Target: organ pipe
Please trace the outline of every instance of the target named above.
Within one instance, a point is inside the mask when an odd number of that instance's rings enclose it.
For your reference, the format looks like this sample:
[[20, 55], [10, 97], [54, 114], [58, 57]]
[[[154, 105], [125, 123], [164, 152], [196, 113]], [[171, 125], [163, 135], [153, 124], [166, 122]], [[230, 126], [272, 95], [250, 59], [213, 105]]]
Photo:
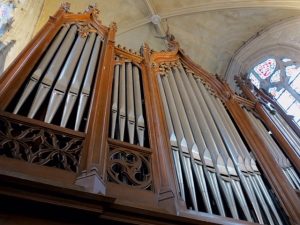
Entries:
[[65, 127], [69, 119], [71, 113], [74, 107], [76, 101], [78, 97], [81, 85], [84, 78], [85, 71], [87, 67], [89, 61], [88, 60], [90, 57], [91, 51], [96, 37], [95, 33], [91, 33], [88, 38], [85, 45], [82, 53], [80, 57], [78, 66], [77, 67], [69, 90], [67, 96], [66, 102], [64, 108], [64, 109], [62, 118], [60, 126]]
[[134, 97], [135, 112], [136, 124], [136, 128], [139, 144], [140, 146], [144, 146], [145, 134], [145, 119], [143, 113], [142, 101], [141, 90], [141, 83], [140, 79], [139, 72], [138, 68], [135, 66], [133, 66], [133, 77]]
[[65, 36], [70, 26], [67, 24], [61, 29], [59, 33], [55, 38], [49, 49], [46, 54], [43, 58], [41, 62], [39, 64], [37, 68], [33, 73], [29, 80], [23, 93], [15, 108], [13, 112], [15, 114], [17, 114], [19, 110], [24, 103], [27, 98], [37, 84], [44, 72], [45, 72], [46, 68], [50, 62], [58, 48]]
[[143, 105], [143, 101], [144, 97], [143, 95], [141, 74], [139, 68], [135, 64], [130, 61], [122, 59], [117, 56], [116, 59], [116, 64], [114, 70], [114, 77], [112, 98], [111, 111], [111, 120], [110, 137], [122, 141], [127, 141], [127, 136], [129, 144], [137, 144], [143, 147], [145, 144], [146, 136], [147, 136], [145, 119], [146, 119], [144, 110]]
[[279, 147], [269, 134], [265, 127], [262, 124], [259, 120], [254, 117], [251, 113], [247, 111], [247, 114], [255, 126], [258, 132], [263, 136], [267, 143], [268, 141], [269, 150], [279, 165], [282, 169], [283, 172], [290, 183], [293, 187], [294, 188], [299, 189], [299, 178], [297, 174], [289, 161], [284, 155]]
[[185, 201], [185, 191], [183, 178], [182, 169], [180, 168], [183, 168], [182, 165], [180, 158], [183, 158], [182, 152], [180, 152], [180, 157], [179, 156], [179, 152], [176, 135], [175, 134], [173, 126], [169, 109], [163, 86], [161, 79], [161, 77], [158, 77], [158, 83], [162, 101], [166, 120], [169, 133], [169, 137], [172, 150], [175, 167], [179, 185], [180, 194], [183, 200]]
[[71, 79], [76, 65], [82, 50], [85, 43], [86, 39], [85, 37], [78, 36], [76, 41], [65, 63], [56, 83], [52, 92], [51, 95], [46, 114], [44, 121], [50, 124], [52, 120], [66, 93], [67, 88]]
[[[190, 193], [193, 209], [197, 211], [197, 195], [192, 185], [198, 183], [207, 212], [212, 213], [211, 204], [211, 200], [208, 196], [208, 184], [217, 205], [219, 212], [222, 216], [226, 216], [224, 208], [224, 203], [229, 207], [232, 217], [238, 219], [239, 217], [236, 202], [240, 205], [245, 217], [249, 221], [254, 221], [249, 208], [254, 208], [256, 219], [262, 224], [266, 222], [262, 216], [263, 212], [269, 224], [282, 224], [281, 219], [256, 166], [254, 160], [249, 153], [227, 113], [222, 103], [208, 92], [199, 79], [195, 78], [191, 72], [187, 72], [181, 65], [168, 68], [166, 74], [158, 77], [158, 82], [168, 128], [170, 141], [177, 174], [180, 192], [185, 196], [183, 181], [186, 180], [189, 194]], [[201, 168], [201, 173], [197, 173], [197, 168]], [[221, 196], [221, 191], [225, 197], [225, 202]], [[246, 201], [246, 195], [252, 206]], [[179, 157], [176, 157], [177, 151], [179, 152]], [[289, 174], [294, 173], [289, 170]]]
[[[118, 90], [119, 84], [120, 68], [120, 64], [116, 64], [115, 66], [114, 73], [114, 82], [113, 91], [112, 108], [112, 117], [111, 134], [111, 138], [113, 138], [114, 140], [115, 136], [116, 124], [118, 112]], [[119, 63], [119, 58], [116, 58], [116, 62]]]
[[[243, 142], [242, 141], [240, 136], [235, 128], [233, 123], [220, 100], [216, 98], [213, 98], [216, 106], [223, 120], [227, 126], [226, 126], [230, 132], [232, 137], [236, 140], [236, 146], [235, 150], [239, 151], [239, 152], [244, 159], [245, 163], [243, 166], [243, 160], [239, 160], [238, 162], [237, 168], [240, 167], [243, 172], [240, 177], [245, 179], [244, 180], [246, 190], [250, 191], [250, 196], [253, 196], [249, 198], [253, 201], [254, 210], [259, 212], [259, 206], [257, 202], [256, 198], [253, 192], [253, 186], [256, 187], [255, 183], [260, 187], [267, 201], [279, 224], [282, 224], [281, 218], [280, 218], [272, 200], [263, 181], [255, 163], [253, 158], [250, 155]], [[247, 189], [247, 181], [250, 184]], [[251, 185], [252, 182], [255, 185]]]
[[[83, 115], [91, 92], [92, 82], [94, 78], [99, 55], [101, 48], [102, 38], [94, 32], [89, 32], [85, 34], [80, 32], [80, 25], [72, 24], [66, 24], [58, 33], [49, 47], [46, 51], [40, 62], [30, 78], [28, 80], [23, 92], [22, 93], [14, 108], [13, 113], [19, 113], [19, 111], [32, 92], [34, 93], [33, 100], [29, 100], [29, 110], [28, 117], [33, 118], [38, 117], [48, 123], [53, 123], [56, 114], [59, 114], [58, 121], [54, 122], [62, 127], [66, 127], [73, 111], [76, 118], [74, 121], [74, 129], [79, 130], [83, 119]], [[36, 115], [41, 107], [44, 103], [47, 107], [44, 115]], [[78, 102], [78, 106], [74, 107], [76, 102]], [[33, 90], [38, 86], [37, 91]], [[62, 112], [58, 112], [61, 107]]]
[[29, 112], [28, 116], [29, 118], [33, 118], [43, 102], [51, 88], [58, 74], [60, 68], [63, 63], [66, 56], [71, 47], [76, 34], [77, 29], [76, 25], [72, 25], [68, 33], [59, 49], [54, 58], [50, 64], [49, 68], [47, 71], [40, 84], [36, 95], [35, 96], [34, 100]]
[[91, 92], [92, 81], [93, 79], [97, 64], [98, 57], [101, 47], [102, 39], [98, 36], [97, 36], [93, 49], [89, 63], [86, 74], [82, 89], [81, 88], [81, 93], [80, 93], [78, 110], [76, 115], [75, 130], [79, 130], [79, 127], [81, 123], [84, 111], [86, 107], [89, 96]]

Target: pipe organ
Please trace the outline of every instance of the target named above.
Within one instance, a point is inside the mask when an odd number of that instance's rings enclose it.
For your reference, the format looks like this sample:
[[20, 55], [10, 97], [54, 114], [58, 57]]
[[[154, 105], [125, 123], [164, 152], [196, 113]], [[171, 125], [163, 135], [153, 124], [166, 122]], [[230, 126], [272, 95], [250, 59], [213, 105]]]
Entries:
[[[300, 223], [300, 201], [299, 154], [300, 140], [298, 134], [290, 128], [281, 115], [269, 113], [266, 104], [261, 104], [242, 80], [236, 79], [244, 95], [240, 96], [234, 93], [222, 79], [205, 71], [180, 50], [179, 43], [172, 39], [168, 40], [169, 51], [155, 52], [146, 44], [141, 48], [141, 54], [115, 44], [116, 24], [112, 23], [109, 27], [104, 26], [98, 18], [99, 10], [90, 5], [85, 12], [77, 14], [69, 13], [69, 4], [64, 3], [61, 7], [0, 78], [0, 178], [3, 184], [0, 188], [0, 198], [6, 200], [11, 198], [31, 200], [30, 204], [41, 203], [53, 207], [59, 206], [69, 216], [72, 210], [81, 210], [82, 214], [93, 217], [97, 222], [145, 224], [262, 224], [280, 225]], [[24, 213], [25, 218], [33, 215]]]

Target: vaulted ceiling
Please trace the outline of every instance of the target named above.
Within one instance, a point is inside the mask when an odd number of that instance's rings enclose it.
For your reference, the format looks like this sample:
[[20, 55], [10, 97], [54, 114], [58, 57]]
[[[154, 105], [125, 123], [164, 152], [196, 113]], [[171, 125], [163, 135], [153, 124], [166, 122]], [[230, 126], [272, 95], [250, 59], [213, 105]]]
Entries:
[[[180, 43], [181, 46], [188, 55], [209, 72], [224, 75], [228, 64], [234, 53], [250, 38], [254, 36], [260, 31], [277, 22], [291, 17], [300, 15], [300, 1], [298, 0], [229, 0], [118, 0], [68, 0], [71, 4], [71, 11], [76, 12], [82, 11], [90, 4], [96, 3], [101, 12], [100, 17], [104, 25], [109, 25], [110, 22], [114, 21], [118, 24], [117, 43], [133, 49], [138, 50], [145, 41], [155, 50], [161, 50], [166, 48], [164, 41], [157, 37], [164, 36], [168, 26], [170, 31]], [[58, 8], [62, 1], [60, 0], [45, 0], [35, 28], [36, 33], [47, 20]], [[151, 16], [158, 15], [161, 19], [157, 25], [152, 23]]]

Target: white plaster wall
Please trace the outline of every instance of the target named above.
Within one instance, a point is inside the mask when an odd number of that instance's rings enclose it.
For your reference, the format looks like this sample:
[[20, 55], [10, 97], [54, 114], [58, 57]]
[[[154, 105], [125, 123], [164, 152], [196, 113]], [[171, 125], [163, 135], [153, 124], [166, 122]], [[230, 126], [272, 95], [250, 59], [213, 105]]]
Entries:
[[44, 0], [17, 0], [16, 3], [16, 7], [14, 13], [14, 21], [10, 30], [7, 34], [0, 38], [0, 41], [5, 44], [10, 43], [13, 39], [15, 42], [11, 49], [8, 52], [4, 60], [5, 60], [4, 65], [4, 70], [8, 66], [26, 45], [31, 39], [35, 25], [37, 22], [43, 6]]

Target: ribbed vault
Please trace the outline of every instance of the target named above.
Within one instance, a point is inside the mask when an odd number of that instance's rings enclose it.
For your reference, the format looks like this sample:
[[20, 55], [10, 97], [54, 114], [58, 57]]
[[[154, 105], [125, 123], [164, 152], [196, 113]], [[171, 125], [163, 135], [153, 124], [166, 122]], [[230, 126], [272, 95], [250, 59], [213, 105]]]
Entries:
[[[163, 50], [166, 46], [164, 42], [160, 37], [164, 36], [168, 26], [171, 33], [175, 35], [176, 39], [180, 42], [181, 46], [191, 58], [209, 72], [224, 75], [231, 58], [238, 49], [249, 39], [267, 27], [282, 20], [292, 17], [300, 15], [300, 2], [295, 0], [286, 1], [270, 0], [263, 1], [257, 0], [188, 0], [184, 1], [176, 0], [145, 0], [141, 1], [127, 0], [112, 0], [108, 1], [98, 0], [88, 0], [84, 1], [70, 0], [72, 11], [81, 11], [89, 4], [96, 3], [101, 12], [101, 18], [104, 24], [108, 24], [114, 20], [118, 25], [117, 43], [133, 49], [138, 50], [145, 41], [155, 50]], [[37, 32], [48, 19], [56, 10], [61, 3], [61, 0], [44, 0], [42, 10], [27, 10], [28, 17], [38, 16], [38, 22], [29, 25], [35, 27], [34, 31], [31, 35]], [[160, 23], [155, 25], [151, 21], [152, 15], [157, 15], [161, 18]], [[15, 23], [18, 24], [25, 18], [16, 16]], [[28, 0], [21, 1], [26, 2], [34, 8], [35, 6]], [[22, 47], [18, 45], [18, 52]]]

